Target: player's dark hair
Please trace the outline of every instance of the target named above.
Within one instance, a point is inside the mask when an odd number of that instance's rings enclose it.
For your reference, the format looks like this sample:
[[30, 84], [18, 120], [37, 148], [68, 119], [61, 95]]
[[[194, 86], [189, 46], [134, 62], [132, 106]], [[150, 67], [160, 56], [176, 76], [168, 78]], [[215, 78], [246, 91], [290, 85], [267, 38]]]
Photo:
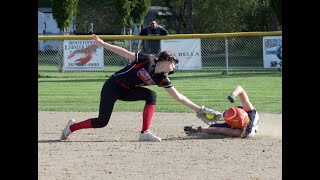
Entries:
[[160, 53], [158, 59], [158, 61], [171, 61], [169, 62], [175, 61], [177, 65], [179, 61], [175, 54], [169, 51], [164, 51]]
[[150, 22], [155, 21], [158, 23], [158, 20], [154, 18], [150, 20]]

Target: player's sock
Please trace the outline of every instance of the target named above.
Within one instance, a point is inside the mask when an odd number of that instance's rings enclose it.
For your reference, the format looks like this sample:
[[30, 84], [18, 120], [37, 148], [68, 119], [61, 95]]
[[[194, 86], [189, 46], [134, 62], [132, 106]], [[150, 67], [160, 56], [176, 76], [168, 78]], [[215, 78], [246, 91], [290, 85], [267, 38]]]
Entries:
[[141, 133], [143, 133], [145, 131], [150, 129], [152, 119], [155, 109], [155, 104], [147, 104], [149, 105], [145, 105], [143, 113], [143, 124]]
[[93, 127], [91, 122], [92, 120], [92, 118], [90, 118], [88, 119], [78, 123], [76, 123], [70, 126], [71, 133], [72, 132], [73, 132], [77, 130], [87, 128], [91, 128]]

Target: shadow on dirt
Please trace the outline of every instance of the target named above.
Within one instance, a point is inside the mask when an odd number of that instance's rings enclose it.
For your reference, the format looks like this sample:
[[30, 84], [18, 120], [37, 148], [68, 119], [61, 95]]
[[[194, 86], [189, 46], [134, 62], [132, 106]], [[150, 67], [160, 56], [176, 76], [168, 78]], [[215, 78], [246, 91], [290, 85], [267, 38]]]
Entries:
[[176, 137], [164, 138], [161, 140], [167, 141], [184, 140], [203, 139], [223, 139], [227, 138], [229, 139], [233, 137], [221, 135], [217, 135], [201, 133], [192, 133], [190, 134], [186, 134], [186, 136], [182, 137]]

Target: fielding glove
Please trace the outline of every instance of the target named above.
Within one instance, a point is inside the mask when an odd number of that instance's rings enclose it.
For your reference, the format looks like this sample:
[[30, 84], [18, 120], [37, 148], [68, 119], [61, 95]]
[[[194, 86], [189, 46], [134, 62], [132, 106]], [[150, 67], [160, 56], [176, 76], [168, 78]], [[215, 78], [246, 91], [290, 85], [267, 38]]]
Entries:
[[[209, 125], [214, 124], [212, 123], [217, 123], [217, 121], [221, 119], [222, 115], [221, 113], [212, 109], [207, 108], [203, 106], [202, 105], [200, 112], [199, 110], [196, 114], [196, 116], [200, 119], [205, 123]], [[213, 114], [214, 116], [214, 118], [212, 119], [207, 119], [206, 114]]]
[[196, 127], [193, 125], [189, 126], [185, 126], [184, 129], [185, 133], [188, 134], [198, 133], [202, 132], [202, 127], [201, 126], [197, 127]]

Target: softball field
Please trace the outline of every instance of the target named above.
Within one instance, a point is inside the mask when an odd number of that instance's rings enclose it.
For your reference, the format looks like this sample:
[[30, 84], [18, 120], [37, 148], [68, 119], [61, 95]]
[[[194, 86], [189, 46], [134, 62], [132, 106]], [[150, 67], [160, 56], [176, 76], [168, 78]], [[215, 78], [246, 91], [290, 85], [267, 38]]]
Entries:
[[70, 118], [74, 118], [78, 121], [97, 116], [98, 112], [38, 112], [38, 180], [69, 180], [73, 179], [82, 180], [92, 179], [97, 180], [120, 180], [124, 179], [137, 180], [151, 179], [164, 180], [188, 180], [201, 179], [210, 180], [214, 179], [235, 180], [246, 180], [250, 179], [259, 180], [282, 180], [282, 114], [268, 114], [260, 113], [259, 130], [258, 134], [250, 139], [233, 138], [210, 135], [187, 136], [183, 130], [185, 125], [206, 126], [194, 113], [155, 113], [150, 129], [164, 141], [160, 142], [138, 142], [138, 134], [142, 125], [142, 113], [134, 112], [114, 112], [107, 126], [100, 129], [84, 129], [74, 132], [67, 141], [60, 141], [60, 133]]

